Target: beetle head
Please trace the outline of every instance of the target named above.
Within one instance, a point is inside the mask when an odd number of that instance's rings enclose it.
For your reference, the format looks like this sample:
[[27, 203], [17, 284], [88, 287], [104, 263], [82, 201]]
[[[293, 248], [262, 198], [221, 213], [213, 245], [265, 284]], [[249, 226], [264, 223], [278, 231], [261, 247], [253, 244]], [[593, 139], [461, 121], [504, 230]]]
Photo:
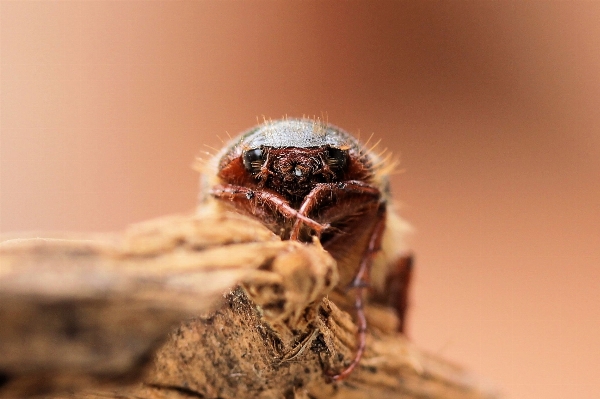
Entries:
[[220, 156], [218, 175], [224, 182], [240, 185], [256, 189], [267, 189], [280, 193], [292, 203], [299, 203], [319, 183], [332, 183], [347, 180], [369, 180], [372, 175], [373, 157], [365, 152], [356, 139], [344, 131], [332, 125], [325, 124], [317, 120], [305, 119], [285, 119], [274, 121], [269, 121], [251, 129], [232, 142]]

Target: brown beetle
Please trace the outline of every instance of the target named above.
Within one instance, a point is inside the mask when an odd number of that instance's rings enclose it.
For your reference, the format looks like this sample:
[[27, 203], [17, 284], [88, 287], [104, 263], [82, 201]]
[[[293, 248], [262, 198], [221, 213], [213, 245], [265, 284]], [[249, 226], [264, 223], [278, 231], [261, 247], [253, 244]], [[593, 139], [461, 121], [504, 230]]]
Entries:
[[359, 330], [356, 355], [346, 369], [331, 377], [336, 381], [347, 377], [358, 364], [365, 349], [367, 323], [363, 308], [365, 292], [370, 287], [380, 298], [386, 290], [393, 290], [393, 298], [387, 302], [398, 310], [402, 330], [406, 305], [406, 293], [412, 265], [402, 255], [404, 249], [402, 244], [407, 225], [398, 217], [391, 207], [388, 176], [393, 167], [340, 128], [313, 119], [285, 119], [274, 121], [266, 121], [235, 138], [204, 168], [202, 201], [213, 201], [215, 206], [225, 206], [257, 218], [283, 239], [311, 242], [314, 236], [318, 237], [322, 245], [337, 261], [340, 278], [338, 289], [343, 291], [350, 287], [355, 293], [355, 305]]

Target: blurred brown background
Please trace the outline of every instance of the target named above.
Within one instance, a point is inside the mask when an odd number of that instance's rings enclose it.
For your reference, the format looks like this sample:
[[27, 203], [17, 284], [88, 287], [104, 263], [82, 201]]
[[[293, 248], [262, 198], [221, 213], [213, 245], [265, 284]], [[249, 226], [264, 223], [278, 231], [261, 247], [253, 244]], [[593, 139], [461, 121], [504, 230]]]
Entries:
[[198, 178], [189, 166], [199, 152], [222, 145], [216, 135], [228, 137], [256, 123], [257, 116], [273, 117], [327, 114], [329, 121], [365, 137], [372, 133], [402, 158], [403, 173], [394, 178], [394, 188], [406, 218], [417, 228], [411, 243], [418, 257], [408, 334], [420, 345], [465, 365], [500, 388], [508, 398], [597, 398], [600, 393], [600, 126], [600, 3], [498, 2], [291, 2], [1, 2], [1, 43], [0, 230], [118, 230], [135, 221], [194, 209]]

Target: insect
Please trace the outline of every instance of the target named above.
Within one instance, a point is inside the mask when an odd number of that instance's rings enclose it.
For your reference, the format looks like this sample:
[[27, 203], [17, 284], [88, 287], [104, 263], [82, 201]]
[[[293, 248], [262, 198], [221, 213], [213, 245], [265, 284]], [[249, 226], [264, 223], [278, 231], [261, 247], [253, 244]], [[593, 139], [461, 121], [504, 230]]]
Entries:
[[216, 155], [206, 169], [203, 181], [203, 202], [211, 201], [216, 206], [230, 208], [258, 219], [284, 240], [295, 240], [309, 243], [316, 237], [337, 262], [340, 276], [339, 290], [346, 292], [353, 291], [358, 330], [358, 342], [354, 359], [340, 372], [331, 376], [333, 380], [341, 380], [349, 376], [360, 361], [366, 347], [367, 320], [364, 311], [364, 302], [368, 290], [382, 294], [390, 284], [389, 275], [395, 276], [391, 288], [395, 293], [393, 303], [398, 310], [402, 326], [406, 307], [406, 294], [411, 266], [402, 255], [402, 244], [407, 225], [395, 214], [391, 201], [389, 185], [389, 175], [394, 165], [359, 143], [353, 136], [337, 127], [317, 120], [303, 118], [266, 121], [235, 138]]

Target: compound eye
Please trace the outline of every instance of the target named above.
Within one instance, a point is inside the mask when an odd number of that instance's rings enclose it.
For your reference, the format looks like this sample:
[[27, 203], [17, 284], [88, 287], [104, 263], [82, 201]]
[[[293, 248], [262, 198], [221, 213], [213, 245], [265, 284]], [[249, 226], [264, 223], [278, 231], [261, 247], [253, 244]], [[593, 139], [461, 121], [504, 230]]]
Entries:
[[348, 152], [349, 151], [331, 147], [327, 149], [327, 162], [331, 168], [340, 169], [344, 169], [347, 163], [348, 159]]
[[263, 155], [263, 149], [259, 148], [244, 151], [242, 156], [244, 167], [250, 172], [254, 174], [258, 172], [262, 166], [264, 162]]

